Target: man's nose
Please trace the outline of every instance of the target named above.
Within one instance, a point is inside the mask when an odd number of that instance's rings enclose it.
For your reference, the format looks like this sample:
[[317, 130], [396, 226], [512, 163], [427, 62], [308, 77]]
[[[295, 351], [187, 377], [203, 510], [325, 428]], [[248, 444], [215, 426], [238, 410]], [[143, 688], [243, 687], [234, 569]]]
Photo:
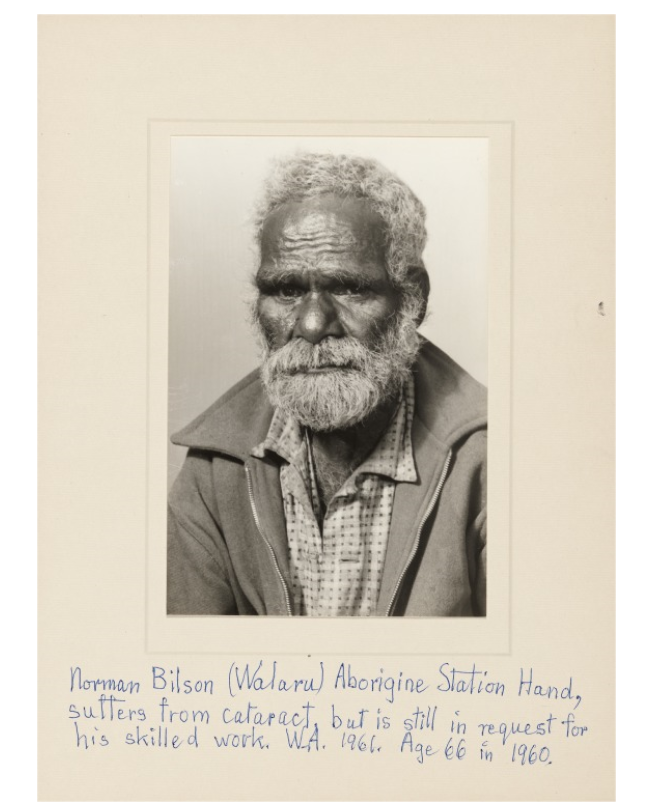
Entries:
[[344, 331], [336, 307], [328, 294], [312, 292], [307, 294], [299, 305], [296, 315], [293, 337], [301, 337], [313, 344], [317, 344], [325, 338], [330, 337], [343, 337]]

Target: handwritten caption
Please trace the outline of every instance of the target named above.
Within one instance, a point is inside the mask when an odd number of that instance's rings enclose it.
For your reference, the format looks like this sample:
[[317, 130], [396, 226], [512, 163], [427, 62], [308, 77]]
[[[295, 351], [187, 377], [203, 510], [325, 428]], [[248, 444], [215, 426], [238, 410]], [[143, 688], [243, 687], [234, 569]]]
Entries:
[[328, 666], [322, 661], [308, 661], [301, 674], [283, 669], [276, 660], [234, 661], [220, 674], [192, 674], [178, 666], [154, 665], [138, 676], [98, 676], [85, 672], [79, 664], [69, 667], [70, 701], [67, 710], [74, 746], [82, 751], [121, 747], [137, 750], [165, 748], [172, 751], [205, 748], [220, 750], [265, 751], [271, 749], [314, 754], [330, 749], [370, 757], [391, 751], [422, 765], [436, 761], [455, 762], [475, 760], [488, 764], [498, 761], [536, 770], [551, 765], [563, 748], [574, 747], [592, 734], [584, 719], [583, 697], [570, 675], [558, 682], [530, 667], [520, 667], [510, 680], [499, 680], [479, 665], [443, 662], [422, 674], [379, 668], [368, 672], [347, 662]]

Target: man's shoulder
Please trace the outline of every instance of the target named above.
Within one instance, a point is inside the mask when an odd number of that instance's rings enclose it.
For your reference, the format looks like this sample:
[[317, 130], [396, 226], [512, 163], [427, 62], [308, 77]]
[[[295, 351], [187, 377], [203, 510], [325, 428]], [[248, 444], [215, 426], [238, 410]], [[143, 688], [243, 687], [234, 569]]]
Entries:
[[244, 459], [248, 456], [250, 449], [265, 437], [272, 415], [272, 409], [264, 392], [258, 369], [257, 368], [233, 386], [190, 423], [171, 437], [171, 442], [177, 445], [222, 453]]
[[425, 340], [420, 353], [416, 369], [416, 411], [418, 416], [436, 437], [447, 445], [453, 444], [466, 435], [474, 431], [485, 428], [487, 424], [487, 389], [447, 354], [430, 342]]

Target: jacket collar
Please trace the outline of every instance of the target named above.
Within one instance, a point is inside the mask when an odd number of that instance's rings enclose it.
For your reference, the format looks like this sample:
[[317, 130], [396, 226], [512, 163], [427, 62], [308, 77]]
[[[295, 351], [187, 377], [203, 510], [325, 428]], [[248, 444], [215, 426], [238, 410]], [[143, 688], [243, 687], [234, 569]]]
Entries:
[[[412, 435], [415, 451], [427, 438], [445, 451], [465, 436], [486, 425], [486, 388], [477, 382], [447, 355], [425, 339], [415, 368], [416, 404]], [[171, 441], [175, 444], [228, 456], [246, 462], [254, 446], [265, 440], [273, 415], [273, 409], [266, 396], [256, 369], [226, 393], [187, 426], [172, 436]]]

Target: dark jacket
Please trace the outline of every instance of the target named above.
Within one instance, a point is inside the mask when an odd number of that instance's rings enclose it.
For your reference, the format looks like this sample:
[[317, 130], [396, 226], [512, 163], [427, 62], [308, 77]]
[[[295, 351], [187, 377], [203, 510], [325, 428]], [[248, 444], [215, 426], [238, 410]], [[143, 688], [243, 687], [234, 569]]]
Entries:
[[[257, 372], [251, 373], [171, 440], [190, 449], [169, 497], [168, 584], [168, 614], [291, 614], [287, 539], [279, 475], [279, 459], [272, 453], [262, 460], [250, 455], [251, 449], [265, 438], [273, 415]], [[450, 616], [485, 615], [486, 595], [486, 390], [435, 345], [425, 342], [415, 368], [416, 403], [412, 435], [418, 482], [396, 484], [389, 540], [376, 615]]]

